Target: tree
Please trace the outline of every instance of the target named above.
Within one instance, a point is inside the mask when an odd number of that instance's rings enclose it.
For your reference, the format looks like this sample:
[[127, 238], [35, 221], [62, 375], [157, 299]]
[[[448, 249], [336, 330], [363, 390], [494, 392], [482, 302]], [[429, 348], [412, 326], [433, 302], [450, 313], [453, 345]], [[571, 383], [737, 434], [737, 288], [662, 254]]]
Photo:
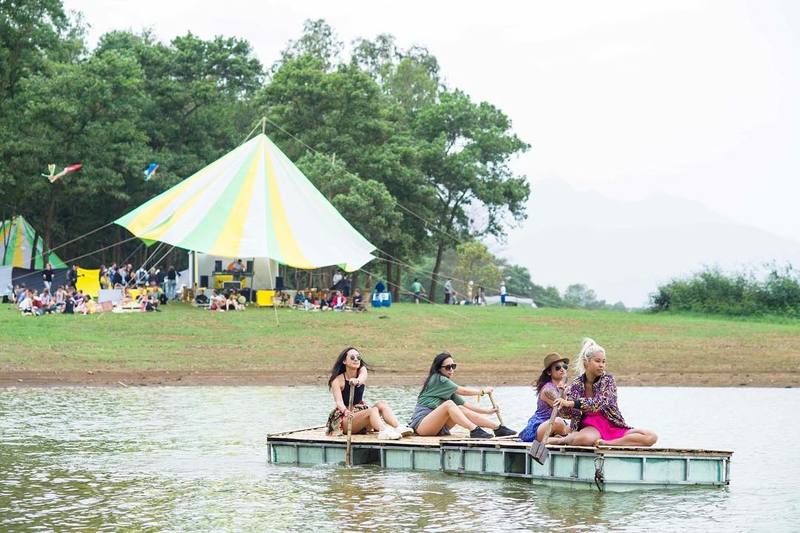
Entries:
[[476, 241], [469, 241], [456, 247], [457, 263], [455, 274], [456, 279], [463, 280], [461, 293], [467, 287], [465, 282], [474, 281], [474, 292], [481, 286], [486, 287], [499, 287], [502, 277], [501, 270], [497, 265], [494, 257], [483, 243]]
[[[511, 132], [510, 119], [489, 103], [474, 104], [463, 91], [440, 91], [438, 101], [419, 110], [415, 124], [415, 134], [422, 142], [421, 163], [422, 171], [435, 192], [436, 217], [434, 222], [436, 254], [434, 273], [438, 274], [443, 250], [468, 237], [486, 235], [503, 236], [505, 229], [504, 221], [507, 215], [519, 220], [525, 217], [525, 204], [531, 190], [525, 176], [515, 176], [508, 166], [510, 157], [527, 149], [528, 145]], [[487, 219], [479, 224], [468, 216], [467, 208], [474, 205], [483, 208]], [[430, 293], [435, 294], [436, 276], [431, 281]]]
[[605, 301], [597, 299], [595, 291], [582, 284], [573, 284], [568, 286], [563, 297], [564, 302], [569, 306], [585, 308], [599, 308], [605, 306]]
[[0, 0], [0, 110], [4, 109], [6, 101], [17, 94], [19, 84], [24, 78], [44, 71], [49, 57], [54, 58], [63, 57], [63, 52], [68, 48], [66, 39], [76, 36], [60, 0]]
[[504, 262], [502, 273], [506, 283], [507, 292], [512, 295], [516, 295], [524, 297], [532, 297], [532, 294], [534, 285], [531, 279], [528, 268], [518, 265], [510, 265]]

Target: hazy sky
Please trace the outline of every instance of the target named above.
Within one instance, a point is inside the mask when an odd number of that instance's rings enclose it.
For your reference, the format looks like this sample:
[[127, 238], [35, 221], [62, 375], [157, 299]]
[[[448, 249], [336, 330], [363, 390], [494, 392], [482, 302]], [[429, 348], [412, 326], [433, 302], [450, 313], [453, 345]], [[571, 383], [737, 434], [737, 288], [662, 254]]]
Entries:
[[417, 44], [427, 47], [438, 58], [449, 85], [463, 89], [475, 99], [492, 102], [512, 118], [515, 131], [533, 147], [514, 165], [530, 178], [535, 193], [537, 181], [554, 176], [579, 189], [598, 191], [615, 198], [635, 199], [662, 193], [695, 200], [734, 220], [797, 240], [800, 235], [800, 183], [798, 179], [800, 127], [800, 42], [800, 2], [757, 1], [503, 2], [251, 1], [150, 1], [66, 0], [67, 9], [82, 11], [91, 27], [91, 43], [108, 30], [151, 28], [163, 41], [190, 31], [206, 39], [218, 34], [249, 39], [262, 63], [271, 65], [288, 40], [299, 36], [305, 18], [326, 18], [344, 42], [391, 32], [402, 46]]

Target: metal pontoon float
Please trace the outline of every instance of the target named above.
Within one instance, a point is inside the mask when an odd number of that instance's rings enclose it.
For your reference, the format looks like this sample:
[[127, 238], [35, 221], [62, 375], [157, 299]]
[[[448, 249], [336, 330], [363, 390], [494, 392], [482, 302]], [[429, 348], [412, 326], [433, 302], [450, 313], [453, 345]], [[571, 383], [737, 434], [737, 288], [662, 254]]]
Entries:
[[[479, 476], [521, 478], [537, 484], [575, 488], [621, 491], [692, 486], [707, 487], [724, 487], [730, 484], [730, 460], [733, 452], [723, 451], [636, 447], [600, 447], [548, 446], [550, 457], [544, 465], [540, 465], [527, 454], [528, 443], [506, 438], [483, 440], [466, 438], [458, 434], [447, 437], [425, 437], [415, 436], [393, 441], [378, 440], [375, 434], [352, 436], [353, 465], [374, 465], [389, 469], [432, 471]], [[269, 462], [275, 464], [308, 465], [344, 462], [346, 437], [328, 437], [320, 427], [267, 435]]]

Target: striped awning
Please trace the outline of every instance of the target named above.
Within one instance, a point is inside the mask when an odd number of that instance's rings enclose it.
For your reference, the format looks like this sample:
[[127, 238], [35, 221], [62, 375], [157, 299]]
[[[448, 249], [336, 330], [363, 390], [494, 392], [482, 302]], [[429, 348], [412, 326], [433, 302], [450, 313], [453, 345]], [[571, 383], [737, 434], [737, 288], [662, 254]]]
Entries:
[[264, 134], [260, 134], [183, 181], [115, 221], [143, 240], [164, 242], [184, 249], [225, 257], [255, 257], [268, 258], [293, 267], [309, 269], [337, 265], [349, 271], [355, 270], [373, 258], [371, 254], [375, 247], [353, 228], [287, 157]]
[[[38, 237], [34, 229], [21, 215], [12, 219], [0, 222], [0, 266], [9, 266], [23, 268], [43, 269], [45, 265], [43, 255], [43, 237], [40, 233]], [[62, 260], [54, 253], [49, 253], [48, 258], [53, 268], [67, 268]], [[33, 266], [31, 266], [32, 253], [36, 255]]]

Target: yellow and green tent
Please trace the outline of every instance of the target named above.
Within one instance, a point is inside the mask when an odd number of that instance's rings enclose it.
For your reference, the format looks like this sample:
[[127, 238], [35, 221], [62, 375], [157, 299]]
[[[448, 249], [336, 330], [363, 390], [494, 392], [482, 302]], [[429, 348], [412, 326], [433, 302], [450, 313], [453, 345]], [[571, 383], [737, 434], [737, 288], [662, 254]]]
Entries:
[[[31, 257], [35, 255], [33, 268], [38, 270], [44, 268], [45, 264], [43, 257], [43, 241], [40, 233], [37, 239], [37, 233], [22, 215], [0, 222], [0, 266], [9, 266], [27, 269], [31, 267]], [[50, 253], [48, 258], [54, 269], [68, 267], [55, 253]]]
[[374, 258], [370, 253], [376, 248], [354, 229], [275, 144], [261, 133], [191, 176], [115, 221], [145, 241], [159, 241], [184, 249], [224, 257], [249, 257], [268, 258], [292, 267], [308, 269], [337, 265], [349, 271], [355, 270]]

